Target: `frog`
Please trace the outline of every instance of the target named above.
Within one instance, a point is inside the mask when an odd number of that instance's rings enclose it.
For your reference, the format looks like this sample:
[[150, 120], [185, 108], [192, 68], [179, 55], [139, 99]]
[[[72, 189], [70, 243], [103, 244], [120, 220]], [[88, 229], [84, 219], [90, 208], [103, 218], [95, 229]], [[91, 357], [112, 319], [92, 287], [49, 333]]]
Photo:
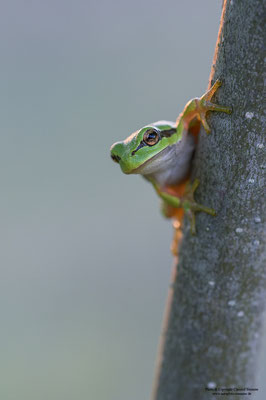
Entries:
[[173, 255], [178, 256], [178, 245], [182, 236], [184, 214], [189, 218], [191, 234], [196, 235], [195, 213], [203, 212], [213, 216], [217, 215], [215, 210], [199, 203], [195, 199], [195, 192], [200, 183], [198, 177], [191, 182], [191, 168], [193, 156], [198, 142], [198, 137], [201, 125], [205, 129], [207, 136], [212, 131], [206, 119], [207, 112], [220, 112], [231, 114], [232, 108], [211, 102], [213, 96], [222, 83], [220, 79], [216, 81], [200, 98], [193, 98], [185, 105], [184, 109], [174, 122], [161, 120], [147, 125], [128, 136], [125, 140], [114, 143], [111, 147], [110, 152], [112, 160], [120, 165], [122, 172], [126, 174], [139, 174], [152, 184], [162, 203], [161, 211], [164, 216], [173, 220], [174, 236], [171, 247]]

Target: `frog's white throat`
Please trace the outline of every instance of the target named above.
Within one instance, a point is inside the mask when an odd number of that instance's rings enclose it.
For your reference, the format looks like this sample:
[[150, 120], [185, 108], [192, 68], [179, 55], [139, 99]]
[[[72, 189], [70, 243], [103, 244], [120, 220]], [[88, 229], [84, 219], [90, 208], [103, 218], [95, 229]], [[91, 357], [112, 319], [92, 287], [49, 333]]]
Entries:
[[189, 172], [192, 155], [195, 148], [195, 144], [193, 136], [187, 133], [183, 135], [182, 139], [175, 144], [167, 147], [142, 165], [133, 172], [144, 176], [145, 178], [155, 180], [160, 186], [177, 184], [185, 178]]

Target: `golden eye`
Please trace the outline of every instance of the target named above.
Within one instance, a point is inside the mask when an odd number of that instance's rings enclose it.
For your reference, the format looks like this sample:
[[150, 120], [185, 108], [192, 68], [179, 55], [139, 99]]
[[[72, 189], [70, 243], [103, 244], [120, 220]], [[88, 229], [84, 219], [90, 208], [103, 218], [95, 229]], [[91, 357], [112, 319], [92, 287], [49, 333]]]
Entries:
[[160, 136], [158, 131], [154, 129], [149, 129], [144, 133], [143, 140], [148, 146], [152, 146], [156, 144], [157, 144], [160, 139]]

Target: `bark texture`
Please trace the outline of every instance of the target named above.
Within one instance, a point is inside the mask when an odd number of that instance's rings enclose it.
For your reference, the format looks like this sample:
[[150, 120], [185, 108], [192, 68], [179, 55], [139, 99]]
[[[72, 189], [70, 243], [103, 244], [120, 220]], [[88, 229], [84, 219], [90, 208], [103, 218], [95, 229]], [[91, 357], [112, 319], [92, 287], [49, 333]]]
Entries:
[[[265, 0], [233, 0], [224, 2], [222, 17], [210, 81], [222, 80], [223, 84], [212, 101], [234, 108], [231, 116], [220, 113], [209, 113], [208, 120], [213, 132], [208, 136], [202, 130], [193, 166], [193, 178], [199, 178], [201, 183], [196, 193], [196, 201], [214, 208], [217, 212], [216, 218], [200, 213], [196, 216], [197, 236], [190, 236], [188, 221], [185, 222], [184, 236], [169, 295], [156, 376], [152, 400], [199, 400], [213, 398], [211, 392], [205, 389], [214, 387], [241, 388], [254, 387], [266, 294], [265, 219], [265, 171], [263, 72], [264, 55], [263, 47], [265, 24]], [[231, 399], [243, 397], [233, 395], [226, 397]]]

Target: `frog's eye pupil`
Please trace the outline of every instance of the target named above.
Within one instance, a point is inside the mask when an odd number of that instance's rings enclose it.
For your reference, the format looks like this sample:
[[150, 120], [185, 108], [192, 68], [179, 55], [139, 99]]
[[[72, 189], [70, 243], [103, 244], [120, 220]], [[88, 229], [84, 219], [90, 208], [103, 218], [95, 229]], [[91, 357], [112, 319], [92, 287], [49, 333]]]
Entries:
[[152, 146], [156, 144], [159, 140], [160, 139], [159, 132], [153, 129], [150, 129], [146, 131], [143, 138], [144, 142], [149, 146]]

